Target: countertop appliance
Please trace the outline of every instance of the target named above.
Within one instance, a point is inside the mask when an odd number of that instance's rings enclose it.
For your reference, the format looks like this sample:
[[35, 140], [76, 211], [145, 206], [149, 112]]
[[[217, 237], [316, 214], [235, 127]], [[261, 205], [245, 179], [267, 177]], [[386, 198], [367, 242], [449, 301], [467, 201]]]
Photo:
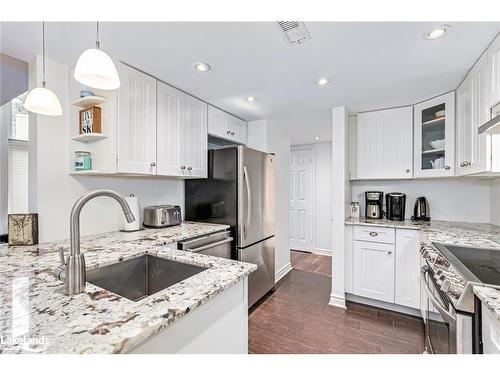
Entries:
[[[474, 285], [490, 286], [494, 288], [500, 288], [500, 249], [476, 248], [447, 244], [433, 243], [444, 260], [438, 261], [439, 267], [434, 271], [429, 263], [422, 270], [422, 278], [425, 282], [425, 291], [434, 307], [439, 313], [443, 322], [430, 321], [426, 326], [426, 341], [428, 348], [437, 353], [443, 352], [460, 353], [481, 353], [482, 349], [481, 340], [481, 319], [480, 304], [472, 291]], [[446, 292], [453, 287], [452, 283], [458, 278], [451, 275], [458, 274], [462, 280], [463, 291], [454, 299], [449, 298]], [[443, 345], [447, 342], [442, 340], [444, 332], [449, 336], [447, 348]], [[452, 267], [455, 273], [449, 272]]]
[[416, 220], [429, 221], [430, 219], [430, 212], [428, 203], [426, 198], [422, 196], [417, 198], [414, 207], [414, 212], [412, 217], [411, 218], [412, 220]]
[[383, 216], [383, 196], [384, 196], [383, 192], [375, 191], [366, 191], [365, 194], [365, 217], [373, 219], [381, 219]]
[[178, 241], [178, 249], [186, 251], [195, 252], [200, 254], [221, 257], [231, 259], [231, 249], [233, 240], [230, 231], [222, 231], [199, 237], [193, 238], [183, 241]]
[[167, 227], [181, 224], [181, 211], [180, 206], [174, 205], [158, 205], [154, 206], [149, 206], [144, 208], [144, 227], [163, 228]]
[[259, 268], [249, 275], [249, 308], [275, 286], [275, 236], [274, 215], [275, 210], [274, 185], [274, 155], [265, 153], [242, 146], [213, 149], [208, 151], [208, 179], [194, 179], [185, 181], [185, 214], [186, 220], [192, 220], [230, 225], [231, 236], [235, 238], [232, 250], [232, 259], [256, 264]]
[[404, 193], [395, 192], [391, 193], [386, 193], [386, 215], [388, 220], [399, 221], [404, 221], [405, 217], [406, 196]]

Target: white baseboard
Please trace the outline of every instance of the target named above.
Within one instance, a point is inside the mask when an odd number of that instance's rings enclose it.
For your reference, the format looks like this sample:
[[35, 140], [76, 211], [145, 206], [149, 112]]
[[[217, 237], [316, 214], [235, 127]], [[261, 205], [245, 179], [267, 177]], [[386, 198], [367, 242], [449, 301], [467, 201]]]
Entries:
[[347, 293], [346, 294], [346, 300], [372, 306], [402, 313], [414, 316], [421, 317], [420, 309], [415, 309], [410, 307], [404, 306], [382, 301], [378, 301], [373, 299], [359, 296]]
[[291, 263], [288, 263], [275, 273], [275, 282], [277, 282], [289, 272], [293, 269], [292, 268]]
[[312, 250], [312, 253], [320, 255], [331, 256], [332, 254], [331, 250], [328, 249], [316, 248]]
[[329, 305], [341, 308], [346, 309], [345, 298], [341, 296], [337, 296], [333, 294], [330, 295]]

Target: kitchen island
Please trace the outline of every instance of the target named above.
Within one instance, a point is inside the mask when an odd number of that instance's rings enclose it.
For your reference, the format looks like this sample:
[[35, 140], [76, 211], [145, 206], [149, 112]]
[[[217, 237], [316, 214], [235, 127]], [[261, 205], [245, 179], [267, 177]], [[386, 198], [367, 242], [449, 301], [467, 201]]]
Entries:
[[206, 268], [201, 272], [167, 288], [135, 302], [88, 283], [84, 293], [68, 296], [64, 294], [64, 284], [55, 278], [53, 271], [59, 262], [58, 247], [68, 248], [68, 241], [59, 241], [27, 247], [0, 247], [0, 353], [154, 353], [224, 353], [228, 352], [247, 353], [247, 276], [256, 269], [256, 265], [176, 250], [172, 244], [178, 241], [224, 230], [229, 226], [186, 222], [179, 226], [162, 229], [149, 229], [132, 233], [114, 232], [82, 237], [81, 248], [86, 257], [87, 271], [147, 254], [178, 262]]

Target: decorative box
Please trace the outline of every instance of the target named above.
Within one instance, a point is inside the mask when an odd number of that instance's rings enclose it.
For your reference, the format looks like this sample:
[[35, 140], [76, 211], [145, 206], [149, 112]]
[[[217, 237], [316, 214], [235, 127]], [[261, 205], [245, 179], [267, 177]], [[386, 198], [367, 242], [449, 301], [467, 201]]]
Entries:
[[101, 133], [101, 108], [96, 106], [92, 106], [92, 107], [80, 110], [79, 113], [79, 122], [80, 134]]
[[8, 214], [8, 240], [9, 246], [26, 246], [38, 244], [38, 214], [34, 213], [35, 214]]

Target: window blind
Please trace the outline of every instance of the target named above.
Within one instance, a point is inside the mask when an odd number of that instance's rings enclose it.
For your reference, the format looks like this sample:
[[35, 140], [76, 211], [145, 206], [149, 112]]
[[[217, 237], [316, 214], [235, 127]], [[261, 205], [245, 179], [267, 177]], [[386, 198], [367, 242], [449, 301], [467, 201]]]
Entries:
[[28, 142], [10, 139], [8, 149], [8, 171], [9, 175], [8, 180], [8, 213], [28, 213], [28, 193], [29, 189], [28, 182], [28, 164], [29, 160], [28, 153]]

